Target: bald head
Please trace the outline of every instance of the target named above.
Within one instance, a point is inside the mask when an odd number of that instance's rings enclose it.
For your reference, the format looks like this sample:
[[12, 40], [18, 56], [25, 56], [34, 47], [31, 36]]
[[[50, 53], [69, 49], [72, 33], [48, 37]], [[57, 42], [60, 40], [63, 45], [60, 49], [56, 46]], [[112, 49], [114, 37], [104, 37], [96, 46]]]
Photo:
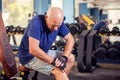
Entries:
[[53, 8], [49, 8], [47, 12], [47, 16], [50, 18], [59, 19], [63, 20], [64, 16], [64, 14], [62, 10], [60, 8], [56, 7], [51, 7]]
[[49, 29], [53, 31], [53, 30], [57, 30], [58, 28], [62, 23], [64, 18], [64, 14], [62, 10], [63, 9], [61, 9], [57, 7], [53, 7], [49, 8], [46, 14], [46, 22]]

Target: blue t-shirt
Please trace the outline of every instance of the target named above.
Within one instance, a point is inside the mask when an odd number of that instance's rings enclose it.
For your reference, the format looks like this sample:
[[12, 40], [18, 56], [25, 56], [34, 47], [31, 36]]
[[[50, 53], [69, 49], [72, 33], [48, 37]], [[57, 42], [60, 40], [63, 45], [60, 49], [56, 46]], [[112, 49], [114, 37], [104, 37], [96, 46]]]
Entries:
[[29, 23], [25, 31], [22, 39], [21, 42], [19, 49], [19, 58], [22, 65], [24, 65], [28, 63], [34, 56], [29, 53], [29, 45], [28, 41], [29, 42], [28, 40], [29, 36], [34, 38], [40, 41], [40, 43], [39, 47], [44, 51], [47, 53], [51, 46], [55, 40], [57, 36], [58, 35], [62, 37], [66, 36], [69, 32], [69, 30], [64, 23], [64, 21], [59, 28], [57, 28], [59, 29], [51, 32], [47, 27], [45, 20], [45, 16], [43, 15], [38, 15], [34, 17]]
[[107, 26], [106, 22], [102, 21], [98, 22], [92, 29], [93, 30], [99, 30], [103, 27], [107, 27]]

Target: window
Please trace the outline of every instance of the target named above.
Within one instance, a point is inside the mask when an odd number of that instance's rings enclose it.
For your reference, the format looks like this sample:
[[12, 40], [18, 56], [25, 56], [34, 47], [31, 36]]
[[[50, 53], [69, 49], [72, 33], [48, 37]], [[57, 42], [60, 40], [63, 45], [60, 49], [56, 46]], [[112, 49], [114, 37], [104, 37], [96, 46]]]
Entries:
[[[2, 0], [2, 13], [3, 19], [5, 26], [8, 26], [13, 25], [14, 27], [18, 26], [26, 28], [25, 27], [27, 26], [29, 19], [30, 19], [29, 14], [33, 13], [33, 7], [34, 9], [33, 2], [35, 0]], [[22, 35], [14, 35], [15, 36], [15, 42], [16, 40], [17, 45], [19, 45], [22, 37]], [[14, 40], [13, 42], [14, 39], [11, 37], [10, 37], [10, 43], [11, 45], [15, 45]], [[12, 37], [13, 35], [11, 35]]]
[[3, 7], [2, 12], [3, 18], [5, 26], [12, 25], [17, 26], [18, 25], [22, 27], [26, 27], [27, 23], [28, 25], [29, 15], [28, 17], [29, 13], [32, 13], [33, 11], [33, 0], [2, 0], [2, 9]]

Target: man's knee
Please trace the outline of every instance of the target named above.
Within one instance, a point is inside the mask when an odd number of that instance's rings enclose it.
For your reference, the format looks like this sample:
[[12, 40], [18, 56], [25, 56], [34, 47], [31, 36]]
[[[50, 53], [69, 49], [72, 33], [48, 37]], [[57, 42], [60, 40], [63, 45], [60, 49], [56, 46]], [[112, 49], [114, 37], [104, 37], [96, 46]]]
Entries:
[[74, 63], [75, 61], [75, 56], [72, 54], [70, 54], [68, 58], [68, 63]]
[[58, 68], [54, 68], [51, 73], [52, 73], [52, 74], [55, 78], [57, 80], [69, 80], [69, 79], [66, 73]]
[[58, 68], [54, 68], [51, 73], [53, 74], [51, 75], [57, 75], [62, 74], [62, 71]]
[[63, 77], [67, 74], [66, 73], [58, 68], [54, 68], [51, 73], [53, 73], [51, 74], [55, 77]]

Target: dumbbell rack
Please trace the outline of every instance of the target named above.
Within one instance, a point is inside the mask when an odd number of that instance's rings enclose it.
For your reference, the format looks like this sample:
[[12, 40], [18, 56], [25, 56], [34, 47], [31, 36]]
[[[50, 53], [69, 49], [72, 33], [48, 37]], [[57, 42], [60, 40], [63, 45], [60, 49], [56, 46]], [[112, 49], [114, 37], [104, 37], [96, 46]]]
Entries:
[[[84, 31], [79, 35], [79, 42], [78, 46], [79, 44], [78, 50], [78, 54], [77, 59], [78, 65], [77, 65], [79, 73], [80, 72], [93, 72], [93, 70], [97, 67], [96, 63], [99, 62], [103, 63], [120, 64], [120, 60], [109, 60], [105, 59], [105, 60], [95, 58], [94, 61], [95, 62], [97, 62], [93, 64], [95, 64], [94, 67], [92, 63], [93, 63], [92, 57], [93, 59], [93, 54], [96, 48], [102, 41], [102, 39], [101, 41], [98, 39], [101, 39], [101, 36], [97, 34], [99, 33], [95, 30], [91, 30], [91, 31], [88, 32], [90, 33], [86, 33], [86, 34], [84, 33], [88, 31]], [[96, 44], [97, 41], [97, 46]], [[83, 65], [84, 62], [84, 67]]]
[[92, 72], [92, 55], [94, 48], [93, 50], [94, 46], [94, 41], [95, 43], [94, 39], [97, 32], [98, 31], [92, 30], [94, 31], [91, 31], [87, 37], [87, 47], [86, 60], [86, 71], [88, 72]]
[[[116, 69], [120, 69], [120, 58], [116, 57], [118, 58], [112, 59], [107, 57], [107, 58], [104, 59], [96, 58], [96, 61], [99, 63], [97, 64], [103, 67]], [[110, 37], [111, 36], [115, 36], [120, 37], [120, 31], [115, 33], [117, 34], [116, 35], [112, 35], [112, 33], [113, 32], [109, 31], [106, 36]], [[107, 54], [108, 56], [109, 51]], [[116, 54], [117, 54], [117, 53], [116, 52]], [[102, 66], [102, 64], [103, 64], [103, 65]]]
[[78, 49], [79, 47], [78, 52], [79, 52], [78, 55], [77, 59], [78, 63], [78, 68], [79, 72], [84, 72], [85, 70], [85, 68], [84, 64], [85, 66], [85, 61], [86, 49], [86, 45], [83, 45], [87, 43], [86, 41], [87, 39], [87, 35], [88, 35], [90, 31], [86, 30], [84, 31], [82, 31], [82, 32], [79, 36], [80, 39], [79, 40]]

